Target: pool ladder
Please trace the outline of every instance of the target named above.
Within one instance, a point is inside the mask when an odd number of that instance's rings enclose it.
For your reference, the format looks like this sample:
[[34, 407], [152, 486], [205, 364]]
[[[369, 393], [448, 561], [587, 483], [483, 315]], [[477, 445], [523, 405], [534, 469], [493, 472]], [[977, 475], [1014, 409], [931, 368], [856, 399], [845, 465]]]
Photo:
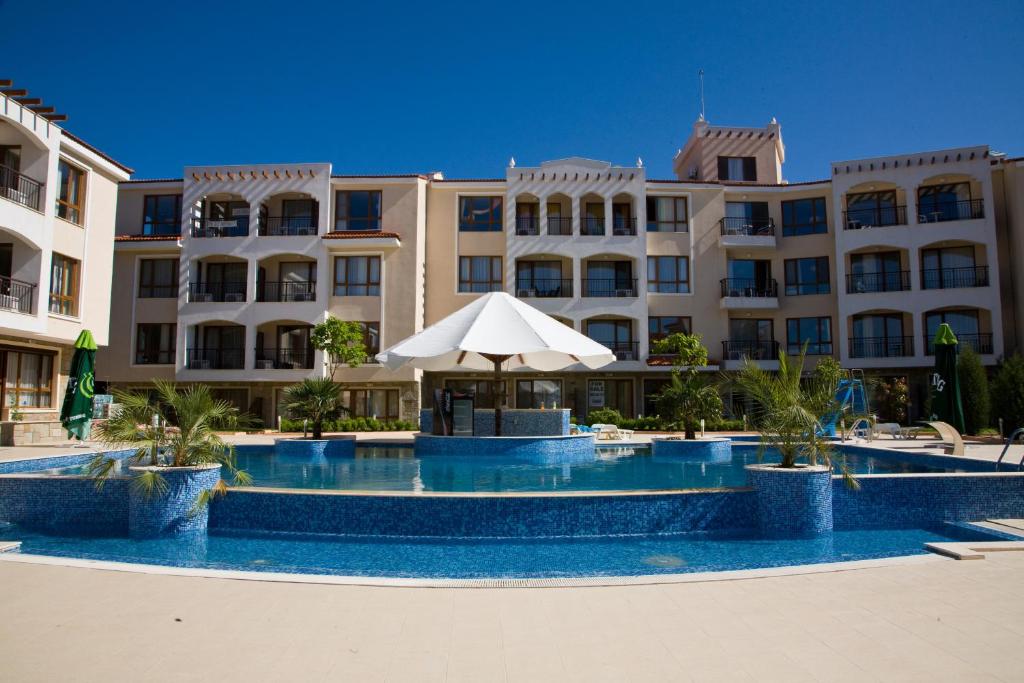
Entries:
[[857, 431], [859, 425], [864, 425], [861, 428], [865, 429], [865, 440], [869, 441], [873, 441], [873, 426], [871, 421], [867, 418], [861, 417], [854, 421], [850, 427], [843, 435], [842, 441], [846, 441], [849, 438], [855, 436], [855, 432]]
[[[1009, 449], [1013, 442], [1023, 436], [1024, 436], [1024, 428], [1017, 428], [1010, 436], [1007, 440], [1006, 444], [999, 458], [996, 463], [996, 471], [999, 471], [1000, 466]], [[1021, 471], [1024, 466], [1024, 453], [1020, 460], [1017, 467], [1017, 471]]]

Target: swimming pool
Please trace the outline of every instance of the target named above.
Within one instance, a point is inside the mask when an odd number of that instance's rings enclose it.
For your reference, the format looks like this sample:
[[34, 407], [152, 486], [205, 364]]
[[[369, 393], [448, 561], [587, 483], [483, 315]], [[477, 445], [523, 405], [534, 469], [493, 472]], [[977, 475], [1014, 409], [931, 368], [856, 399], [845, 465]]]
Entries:
[[624, 576], [628, 577], [761, 568], [872, 559], [925, 554], [924, 542], [996, 540], [1005, 536], [962, 525], [945, 524], [923, 528], [837, 531], [812, 539], [764, 539], [750, 532], [728, 532], [542, 539], [504, 538], [476, 539], [454, 538], [374, 538], [321, 535], [212, 531], [208, 534], [140, 541], [123, 538], [50, 536], [28, 532], [12, 526], [0, 529], [0, 540], [22, 540], [21, 553], [180, 567], [348, 576], [441, 579], [509, 579]]
[[[591, 461], [556, 464], [521, 457], [452, 455], [416, 457], [411, 446], [358, 446], [355, 457], [295, 457], [275, 453], [273, 446], [239, 446], [237, 450], [238, 466], [252, 475], [255, 487], [357, 491], [454, 492], [506, 492], [641, 491], [704, 488], [743, 487], [748, 483], [744, 466], [758, 462], [756, 445], [739, 442], [732, 445], [732, 460], [713, 463], [699, 456], [653, 456], [649, 447], [600, 447]], [[935, 460], [894, 453], [873, 454], [851, 451], [844, 453], [847, 465], [854, 474], [893, 474], [959, 472], [966, 471], [970, 464], [961, 462], [957, 468], [937, 466]], [[48, 470], [52, 474], [82, 474], [83, 466]], [[778, 453], [768, 452], [763, 461], [778, 462]]]

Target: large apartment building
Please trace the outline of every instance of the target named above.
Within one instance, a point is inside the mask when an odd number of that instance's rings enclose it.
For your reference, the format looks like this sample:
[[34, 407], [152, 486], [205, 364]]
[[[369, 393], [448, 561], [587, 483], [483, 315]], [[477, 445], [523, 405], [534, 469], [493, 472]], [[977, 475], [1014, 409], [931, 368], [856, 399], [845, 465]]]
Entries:
[[[619, 360], [597, 372], [574, 367], [559, 373], [518, 372], [505, 392], [514, 407], [569, 407], [579, 415], [599, 406], [615, 407], [626, 415], [651, 414], [652, 398], [668, 379], [669, 360], [651, 353], [652, 339], [679, 330], [702, 334], [715, 370], [734, 371], [746, 357], [775, 368], [780, 350], [838, 357], [844, 366], [910, 380], [917, 406], [927, 391], [927, 370], [934, 361], [928, 339], [944, 321], [990, 365], [1020, 342], [1024, 283], [1012, 267], [1024, 249], [1021, 160], [1008, 160], [982, 146], [836, 162], [822, 181], [785, 183], [785, 148], [777, 121], [762, 128], [719, 127], [700, 120], [674, 158], [675, 179], [650, 179], [641, 161], [629, 167], [574, 157], [524, 167], [511, 160], [500, 178], [451, 180], [440, 175], [340, 176], [324, 163], [184, 168], [183, 178], [121, 182], [116, 223], [111, 342], [99, 357], [99, 377], [116, 386], [140, 386], [153, 377], [211, 383], [218, 393], [274, 424], [281, 390], [305, 376], [325, 374], [323, 359], [310, 348], [309, 328], [329, 315], [364, 323], [371, 352], [391, 345], [490, 291], [508, 291], [613, 349]], [[388, 371], [372, 363], [339, 372], [353, 414], [413, 419], [433, 388], [447, 386], [474, 393], [483, 407], [493, 403], [489, 375], [464, 372]]]
[[31, 443], [60, 435], [58, 417], [75, 339], [83, 329], [91, 330], [98, 345], [108, 344], [109, 315], [108, 294], [111, 282], [115, 207], [120, 182], [129, 179], [131, 171], [63, 129], [57, 122], [67, 118], [6, 80], [0, 82], [0, 377], [0, 404], [4, 426], [0, 430], [0, 443]]

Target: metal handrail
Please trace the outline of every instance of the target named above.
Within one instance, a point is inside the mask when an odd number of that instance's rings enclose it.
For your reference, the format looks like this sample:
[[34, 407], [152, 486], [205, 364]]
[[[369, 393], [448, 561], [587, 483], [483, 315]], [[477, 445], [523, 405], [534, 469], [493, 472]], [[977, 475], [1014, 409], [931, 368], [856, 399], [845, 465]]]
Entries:
[[898, 225], [903, 225], [907, 224], [905, 204], [897, 206], [881, 207], [847, 210], [843, 212], [844, 220], [844, 229], [850, 230]]
[[259, 222], [258, 231], [259, 236], [315, 236], [318, 231], [318, 215], [306, 217], [292, 217], [274, 216], [262, 217]]
[[910, 291], [910, 270], [901, 270], [899, 271], [882, 271], [862, 273], [849, 273], [846, 277], [848, 294], [873, 293], [896, 291]]
[[724, 340], [723, 345], [723, 358], [727, 360], [741, 360], [745, 358], [752, 360], [777, 360], [779, 344], [776, 340]]
[[313, 351], [306, 349], [289, 349], [265, 348], [257, 349], [255, 361], [257, 368], [262, 369], [261, 365], [270, 364], [271, 369], [313, 369]]
[[[957, 334], [957, 340], [961, 348], [969, 347], [978, 354], [991, 354], [993, 351], [993, 335], [990, 333], [967, 333], [963, 334]], [[926, 346], [926, 355], [934, 355], [934, 339], [926, 335], [924, 339]]]
[[530, 235], [534, 236], [539, 234], [539, 216], [517, 216], [515, 220], [516, 230], [516, 235], [526, 236]]
[[[1024, 428], [1018, 428], [1011, 434], [1007, 440], [1003, 450], [995, 464], [996, 471], [999, 471], [1002, 462], [1010, 447], [1014, 441], [1024, 435]], [[1021, 471], [1024, 466], [1024, 455], [1023, 453], [1021, 459], [1018, 464], [1017, 471]]]
[[572, 286], [573, 282], [571, 278], [516, 278], [516, 296], [520, 298], [549, 298], [572, 297]]
[[259, 281], [257, 288], [256, 302], [307, 302], [316, 300], [316, 281]]
[[585, 216], [581, 218], [581, 234], [589, 236], [603, 236], [605, 233], [605, 217], [599, 217]]
[[230, 237], [248, 237], [250, 216], [240, 216], [235, 218], [227, 219], [199, 218], [193, 219], [192, 237], [199, 238]]
[[31, 313], [32, 309], [36, 286], [35, 284], [0, 275], [0, 309], [13, 311], [21, 313]]
[[189, 348], [187, 352], [187, 365], [189, 369], [243, 369], [245, 351], [241, 348], [200, 348]]
[[929, 201], [922, 202], [919, 197], [918, 206], [918, 223], [928, 223], [978, 219], [984, 218], [984, 204], [982, 199], [961, 200], [933, 202]]
[[563, 236], [572, 234], [572, 218], [563, 216], [548, 216], [547, 233], [549, 235]]
[[616, 298], [637, 296], [637, 278], [582, 278], [583, 296], [588, 297], [609, 297]]
[[613, 216], [612, 223], [612, 234], [615, 236], [634, 236], [637, 234], [636, 221], [635, 217], [625, 216]]
[[720, 221], [720, 233], [724, 236], [775, 236], [775, 227], [773, 218], [723, 217]]
[[136, 352], [135, 364], [140, 365], [146, 365], [150, 364], [159, 365], [171, 365], [175, 363], [176, 353], [174, 350], [159, 350], [155, 352], [144, 350]]
[[621, 341], [611, 342], [599, 340], [594, 340], [611, 350], [618, 361], [639, 360], [639, 341]]
[[891, 336], [887, 337], [849, 337], [850, 358], [871, 358], [906, 357], [914, 355], [913, 336]]
[[246, 298], [246, 281], [229, 281], [227, 282], [197, 282], [189, 284], [189, 302], [218, 302], [231, 301], [244, 302]]
[[23, 174], [13, 168], [0, 164], [0, 197], [4, 198], [32, 209], [39, 212], [42, 195], [43, 183]]
[[922, 289], [928, 290], [935, 289], [983, 287], [989, 286], [989, 273], [988, 266], [972, 266], [968, 267], [943, 268], [935, 269], [925, 269], [921, 271]]
[[778, 297], [778, 283], [774, 278], [764, 279], [736, 278], [725, 278], [720, 281], [722, 297], [765, 298]]

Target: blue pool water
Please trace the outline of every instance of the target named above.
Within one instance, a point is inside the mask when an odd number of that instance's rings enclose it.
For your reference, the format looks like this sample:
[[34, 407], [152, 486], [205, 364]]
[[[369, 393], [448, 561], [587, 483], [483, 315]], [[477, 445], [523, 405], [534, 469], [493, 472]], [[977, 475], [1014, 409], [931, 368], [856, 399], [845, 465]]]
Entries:
[[632, 537], [607, 537], [576, 539], [438, 539], [378, 538], [218, 532], [187, 538], [135, 541], [123, 538], [90, 538], [47, 536], [27, 532], [12, 526], [0, 527], [0, 540], [22, 540], [22, 553], [184, 567], [372, 577], [461, 578], [518, 578], [632, 576], [760, 568], [881, 558], [925, 553], [924, 542], [991, 540], [1002, 537], [960, 524], [922, 529], [836, 531], [813, 539], [765, 539], [753, 534], [701, 533]]
[[[726, 462], [709, 462], [698, 456], [653, 457], [647, 447], [599, 448], [592, 461], [557, 464], [507, 456], [439, 456], [415, 457], [411, 447], [379, 446], [359, 446], [354, 457], [329, 457], [318, 459], [277, 455], [272, 446], [241, 446], [237, 448], [238, 466], [251, 474], [257, 487], [378, 491], [459, 492], [516, 492], [685, 489], [697, 488], [742, 487], [748, 483], [744, 466], [758, 462], [756, 445], [733, 443], [733, 458]], [[852, 453], [845, 456], [848, 468], [855, 474], [951, 472], [957, 470], [932, 466], [888, 455], [881, 457]], [[69, 474], [82, 473], [82, 468], [65, 468], [52, 473]], [[764, 462], [778, 461], [778, 454], [767, 453]]]

